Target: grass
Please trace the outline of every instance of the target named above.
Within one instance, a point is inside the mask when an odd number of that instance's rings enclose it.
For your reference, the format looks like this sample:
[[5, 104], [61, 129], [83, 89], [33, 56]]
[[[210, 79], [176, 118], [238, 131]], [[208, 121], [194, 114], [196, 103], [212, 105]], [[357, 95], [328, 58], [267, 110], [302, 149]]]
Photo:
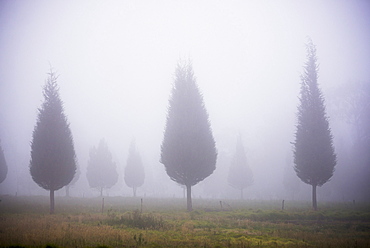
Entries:
[[194, 199], [194, 211], [188, 213], [185, 209], [186, 205], [184, 199], [144, 199], [143, 212], [141, 212], [140, 198], [133, 198], [113, 197], [105, 199], [105, 211], [101, 213], [101, 199], [61, 198], [56, 198], [56, 214], [52, 215], [48, 214], [48, 197], [8, 197], [1, 197], [0, 208], [0, 247], [146, 247], [370, 247], [370, 204], [346, 204], [334, 203], [321, 205], [319, 211], [311, 211], [309, 205], [305, 203], [286, 203], [286, 211], [279, 210], [280, 202], [270, 201], [227, 201], [228, 208], [221, 209], [219, 200], [208, 200]]

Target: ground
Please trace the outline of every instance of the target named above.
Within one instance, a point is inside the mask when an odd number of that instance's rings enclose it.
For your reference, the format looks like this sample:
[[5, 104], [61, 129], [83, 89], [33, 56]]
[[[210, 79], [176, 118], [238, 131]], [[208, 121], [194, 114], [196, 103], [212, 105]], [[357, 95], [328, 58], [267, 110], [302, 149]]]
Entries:
[[312, 211], [308, 202], [293, 202], [285, 201], [285, 209], [281, 210], [281, 201], [229, 200], [216, 200], [194, 199], [194, 211], [186, 212], [186, 199], [168, 199], [117, 197], [105, 197], [104, 202], [104, 208], [102, 198], [70, 198], [62, 197], [56, 198], [56, 214], [50, 216], [48, 197], [29, 197], [2, 196], [0, 204], [0, 247], [141, 247], [370, 247], [370, 204], [360, 203], [319, 203], [319, 211]]

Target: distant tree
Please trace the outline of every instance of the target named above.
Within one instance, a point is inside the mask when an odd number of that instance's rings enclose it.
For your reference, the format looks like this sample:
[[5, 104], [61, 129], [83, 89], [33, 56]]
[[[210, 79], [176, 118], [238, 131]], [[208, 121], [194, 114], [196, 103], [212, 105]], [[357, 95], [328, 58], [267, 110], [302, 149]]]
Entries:
[[336, 156], [333, 145], [333, 138], [329, 126], [328, 119], [325, 112], [324, 98], [318, 86], [318, 70], [316, 53], [316, 49], [311, 40], [307, 43], [307, 60], [304, 69], [304, 73], [301, 77], [300, 104], [298, 108], [298, 120], [297, 129], [295, 134], [294, 151], [294, 168], [298, 177], [304, 182], [312, 186], [312, 199], [313, 209], [317, 211], [316, 187], [321, 186], [325, 183], [332, 177], [336, 163]]
[[357, 89], [356, 96], [353, 96], [353, 104], [350, 112], [353, 117], [352, 126], [354, 131], [353, 140], [353, 144], [350, 150], [350, 154], [351, 168], [357, 168], [354, 171], [354, 176], [351, 183], [354, 188], [354, 194], [359, 199], [366, 201], [370, 199], [370, 126], [370, 83], [361, 83]]
[[127, 164], [125, 168], [124, 179], [127, 186], [133, 189], [133, 196], [136, 197], [136, 192], [137, 188], [143, 185], [145, 177], [145, 174], [144, 169], [140, 155], [136, 148], [135, 143], [136, 142], [132, 141], [130, 146], [129, 153], [127, 161]]
[[8, 169], [5, 158], [4, 153], [1, 146], [1, 142], [0, 144], [0, 183], [1, 183], [5, 180], [7, 175]]
[[100, 190], [100, 196], [103, 196], [103, 188], [110, 188], [115, 185], [118, 179], [118, 175], [116, 165], [112, 160], [112, 156], [104, 139], [99, 142], [99, 146], [96, 148], [95, 146], [90, 149], [90, 158], [88, 162], [87, 171], [87, 177], [90, 188], [95, 188]]
[[236, 189], [240, 190], [241, 195], [241, 199], [243, 199], [243, 190], [248, 187], [252, 185], [253, 185], [253, 174], [248, 164], [246, 153], [243, 145], [241, 135], [239, 135], [237, 139], [236, 148], [236, 150], [231, 162], [231, 165], [229, 171], [228, 177], [228, 181], [229, 185]]
[[217, 152], [215, 147], [215, 143], [208, 118], [208, 114], [204, 105], [203, 98], [197, 86], [192, 67], [190, 63], [178, 63], [176, 70], [174, 83], [169, 103], [167, 119], [163, 142], [161, 148], [161, 163], [164, 164], [167, 174], [173, 181], [186, 186], [187, 192], [187, 210], [192, 211], [191, 187], [195, 185], [213, 173], [217, 158]]
[[75, 174], [76, 168], [76, 158], [71, 130], [63, 109], [63, 104], [59, 95], [59, 89], [57, 83], [57, 76], [51, 71], [43, 89], [44, 102], [39, 110], [37, 122], [33, 134], [33, 138], [31, 144], [31, 151], [30, 172], [33, 179], [40, 187], [50, 191], [50, 214], [54, 213], [54, 191], [58, 190], [71, 182]]
[[345, 85], [341, 85], [332, 91], [331, 100], [331, 108], [338, 121], [343, 125], [347, 127], [350, 134], [349, 139], [342, 141], [342, 149], [348, 154], [340, 161], [352, 169], [348, 171], [343, 171], [340, 183], [343, 185], [342, 194], [346, 194], [351, 199], [355, 199], [367, 201], [370, 199], [370, 141], [370, 83], [360, 82], [356, 83], [352, 82]]
[[78, 180], [80, 176], [81, 172], [78, 165], [76, 167], [76, 171], [75, 175], [73, 179], [69, 184], [65, 186], [66, 192], [66, 197], [69, 197], [70, 195], [70, 187], [74, 185]]

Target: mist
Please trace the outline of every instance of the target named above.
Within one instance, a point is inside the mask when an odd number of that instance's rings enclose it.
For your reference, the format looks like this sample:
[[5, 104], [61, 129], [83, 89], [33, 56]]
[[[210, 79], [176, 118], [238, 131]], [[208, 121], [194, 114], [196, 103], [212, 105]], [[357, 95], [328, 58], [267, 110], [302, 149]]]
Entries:
[[[0, 194], [21, 195], [39, 195], [48, 193], [33, 182], [29, 172], [30, 145], [39, 107], [43, 100], [42, 89], [51, 67], [57, 73], [61, 97], [73, 136], [80, 174], [78, 181], [70, 188], [70, 195], [77, 197], [96, 197], [100, 193], [96, 190], [90, 189], [86, 177], [86, 169], [89, 157], [89, 149], [103, 139], [107, 142], [119, 174], [118, 183], [103, 194], [113, 196], [132, 196], [132, 189], [125, 185], [123, 176], [131, 140], [135, 139], [146, 175], [144, 185], [136, 190], [139, 196], [156, 197], [183, 197], [183, 189], [168, 177], [160, 161], [160, 150], [166, 119], [169, 98], [173, 82], [176, 65], [180, 59], [191, 59], [197, 82], [202, 93], [218, 151], [216, 171], [193, 188], [193, 196], [197, 198], [239, 198], [239, 192], [228, 185], [227, 177], [238, 134], [242, 135], [249, 166], [253, 172], [254, 184], [244, 191], [244, 199], [281, 199], [310, 200], [310, 186], [299, 181], [294, 198], [284, 184], [286, 180], [299, 180], [293, 171], [292, 144], [294, 140], [300, 81], [306, 56], [305, 44], [309, 36], [316, 46], [319, 66], [319, 85], [324, 95], [338, 161], [332, 180], [317, 190], [319, 200], [344, 201], [357, 197], [343, 190], [350, 181], [345, 175], [369, 175], [368, 167], [353, 166], [348, 154], [353, 137], [351, 125], [338, 115], [338, 107], [347, 89], [370, 84], [370, 16], [370, 2], [364, 0], [352, 1], [178, 1], [15, 1], [1, 0], [0, 6], [0, 139], [8, 167], [8, 176], [0, 186]], [[61, 189], [56, 194], [65, 196], [65, 190]]]

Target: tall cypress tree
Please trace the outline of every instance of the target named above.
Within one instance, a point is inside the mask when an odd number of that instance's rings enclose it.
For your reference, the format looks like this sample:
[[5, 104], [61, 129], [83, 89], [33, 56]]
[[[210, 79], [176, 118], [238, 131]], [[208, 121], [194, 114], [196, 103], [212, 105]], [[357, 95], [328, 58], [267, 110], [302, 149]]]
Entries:
[[54, 213], [54, 191], [55, 191], [69, 184], [72, 180], [75, 174], [76, 168], [76, 159], [72, 135], [67, 119], [64, 113], [63, 104], [59, 95], [59, 89], [57, 83], [57, 78], [53, 72], [50, 72], [43, 90], [44, 101], [39, 111], [36, 125], [33, 132], [33, 137], [31, 145], [31, 151], [30, 172], [33, 179], [40, 187], [50, 191], [50, 214]]
[[241, 195], [241, 199], [243, 199], [243, 190], [253, 184], [253, 174], [248, 164], [246, 153], [243, 145], [241, 135], [239, 135], [237, 140], [236, 149], [233, 159], [232, 158], [230, 169], [229, 168], [228, 181], [229, 185], [236, 189], [240, 190]]
[[161, 148], [161, 162], [165, 167], [167, 173], [172, 180], [182, 185], [185, 185], [187, 190], [187, 210], [192, 211], [191, 187], [195, 185], [213, 173], [217, 158], [217, 152], [215, 147], [215, 143], [208, 118], [208, 114], [204, 105], [203, 98], [197, 86], [192, 67], [190, 63], [178, 63], [176, 70], [175, 79], [170, 100], [164, 137]]
[[316, 190], [317, 186], [322, 186], [332, 177], [336, 163], [336, 156], [333, 145], [333, 139], [329, 125], [328, 119], [325, 112], [324, 98], [318, 86], [318, 70], [316, 53], [316, 49], [311, 39], [306, 46], [307, 50], [307, 60], [304, 67], [304, 72], [301, 78], [300, 103], [298, 110], [298, 120], [297, 129], [295, 134], [294, 151], [294, 168], [298, 177], [305, 183], [312, 185], [312, 199], [313, 209], [317, 210]]

